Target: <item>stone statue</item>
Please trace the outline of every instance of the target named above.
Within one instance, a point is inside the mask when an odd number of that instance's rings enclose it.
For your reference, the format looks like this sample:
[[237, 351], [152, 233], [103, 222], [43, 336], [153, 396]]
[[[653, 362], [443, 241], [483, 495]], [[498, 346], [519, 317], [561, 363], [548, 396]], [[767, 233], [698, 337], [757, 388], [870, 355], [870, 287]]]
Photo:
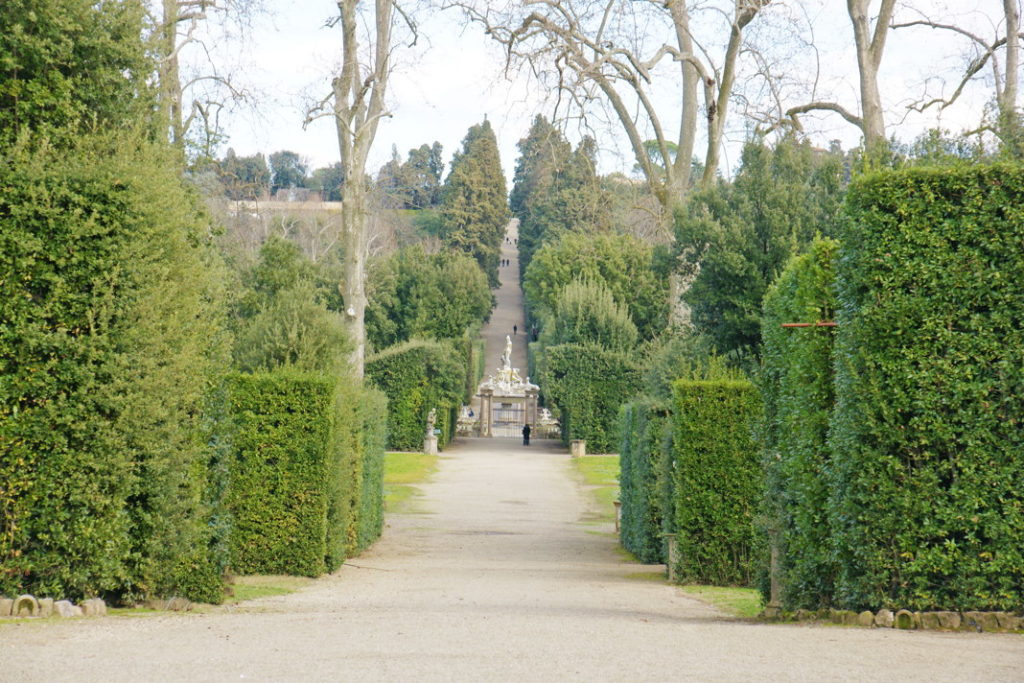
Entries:
[[506, 344], [504, 353], [502, 357], [502, 365], [501, 369], [506, 370], [511, 368], [511, 348], [512, 346], [510, 336], [506, 335]]
[[432, 408], [429, 412], [427, 418], [427, 423], [426, 436], [430, 437], [434, 436], [434, 432], [436, 419], [436, 409]]

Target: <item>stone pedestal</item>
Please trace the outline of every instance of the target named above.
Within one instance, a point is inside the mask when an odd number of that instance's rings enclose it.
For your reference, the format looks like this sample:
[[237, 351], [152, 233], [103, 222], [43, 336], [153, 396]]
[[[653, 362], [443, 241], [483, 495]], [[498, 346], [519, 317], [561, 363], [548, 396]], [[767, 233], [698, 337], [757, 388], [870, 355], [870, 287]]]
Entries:
[[428, 455], [438, 455], [438, 438], [434, 435], [426, 435], [424, 441], [423, 452]]
[[581, 439], [575, 439], [570, 441], [570, 451], [571, 457], [582, 457], [586, 455], [586, 441]]
[[536, 430], [538, 419], [538, 397], [539, 389], [534, 387], [526, 388], [525, 395], [525, 424], [529, 424], [532, 429]]
[[492, 428], [493, 420], [492, 407], [493, 389], [483, 389], [480, 393], [481, 402], [480, 405], [480, 437], [493, 437], [493, 432]]

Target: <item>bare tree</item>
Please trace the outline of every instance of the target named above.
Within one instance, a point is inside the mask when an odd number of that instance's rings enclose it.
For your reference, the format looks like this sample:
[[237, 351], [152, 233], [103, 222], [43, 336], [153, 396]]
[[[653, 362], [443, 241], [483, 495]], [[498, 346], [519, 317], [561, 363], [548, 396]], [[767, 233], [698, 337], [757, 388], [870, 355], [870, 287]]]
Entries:
[[[341, 242], [345, 258], [344, 281], [341, 285], [354, 346], [350, 362], [353, 372], [359, 377], [363, 377], [366, 344], [365, 325], [366, 292], [365, 288], [368, 242], [368, 190], [366, 164], [381, 119], [391, 115], [386, 107], [385, 98], [392, 67], [393, 35], [397, 20], [404, 20], [415, 43], [416, 27], [410, 15], [394, 0], [375, 0], [369, 10], [361, 0], [337, 0], [339, 15], [331, 23], [342, 28], [342, 58], [339, 72], [332, 80], [331, 93], [308, 112], [306, 123], [324, 115], [332, 116], [335, 120], [342, 170]], [[366, 33], [361, 35], [361, 23], [365, 19]], [[365, 50], [361, 41], [366, 38]]]
[[[227, 103], [242, 101], [247, 93], [212, 57], [207, 32], [212, 22], [224, 26], [230, 22], [243, 29], [262, 5], [262, 0], [160, 0], [157, 12], [150, 20], [154, 26], [153, 42], [157, 59], [157, 74], [160, 111], [172, 144], [183, 145], [189, 131], [197, 122], [202, 125], [201, 137], [208, 146], [220, 136], [219, 115]], [[183, 77], [182, 52], [195, 47], [204, 57], [205, 67]], [[184, 101], [188, 95], [191, 99], [186, 108]]]
[[878, 82], [878, 75], [895, 7], [896, 0], [881, 0], [873, 22], [869, 11], [874, 0], [847, 0], [847, 9], [853, 30], [858, 64], [860, 104], [861, 113], [857, 115], [837, 102], [815, 100], [788, 109], [785, 113], [786, 122], [801, 130], [799, 115], [814, 111], [830, 111], [838, 114], [847, 121], [861, 129], [864, 137], [865, 147], [870, 151], [884, 148], [887, 143], [884, 113]]
[[[994, 97], [998, 113], [996, 126], [982, 125], [973, 132], [993, 131], [1015, 155], [1020, 155], [1024, 146], [1018, 104], [1021, 41], [1019, 0], [1002, 0], [1002, 31], [993, 38], [987, 38], [957, 22], [945, 22], [924, 16], [914, 20], [893, 24], [894, 29], [922, 27], [955, 35], [967, 40], [971, 55], [953, 92], [946, 96], [926, 97], [910, 106], [919, 112], [935, 106], [942, 110], [957, 102], [971, 83], [989, 66], [994, 87]], [[1004, 55], [1004, 61], [1000, 63], [1000, 54]]]
[[[506, 71], [522, 69], [550, 83], [558, 96], [556, 107], [569, 103], [585, 113], [589, 106], [598, 101], [608, 106], [627, 137], [634, 156], [651, 192], [670, 216], [671, 207], [682, 202], [690, 183], [691, 163], [697, 139], [699, 90], [703, 95], [707, 144], [702, 184], [709, 185], [716, 177], [730, 98], [743, 45], [744, 29], [771, 0], [731, 0], [726, 3], [701, 4], [710, 14], [720, 19], [719, 28], [702, 40], [692, 31], [691, 0], [526, 0], [509, 10], [494, 10], [493, 3], [450, 0], [444, 6], [461, 8], [505, 48], [507, 55]], [[679, 91], [678, 120], [665, 121], [657, 106], [657, 91], [668, 88]], [[654, 139], [657, 157], [672, 163], [654, 162], [647, 141]], [[724, 37], [725, 45], [716, 59], [712, 44]]]

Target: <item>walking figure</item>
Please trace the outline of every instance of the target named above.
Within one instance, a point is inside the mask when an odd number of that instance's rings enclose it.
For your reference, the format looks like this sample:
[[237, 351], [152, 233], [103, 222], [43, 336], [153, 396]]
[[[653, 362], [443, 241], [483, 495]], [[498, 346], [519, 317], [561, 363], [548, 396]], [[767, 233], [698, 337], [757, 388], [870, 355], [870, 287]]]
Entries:
[[523, 440], [523, 446], [529, 446], [530, 435], [531, 433], [531, 428], [529, 424], [525, 424], [522, 430]]
[[513, 334], [516, 335], [517, 333], [517, 325], [514, 325], [513, 328]]

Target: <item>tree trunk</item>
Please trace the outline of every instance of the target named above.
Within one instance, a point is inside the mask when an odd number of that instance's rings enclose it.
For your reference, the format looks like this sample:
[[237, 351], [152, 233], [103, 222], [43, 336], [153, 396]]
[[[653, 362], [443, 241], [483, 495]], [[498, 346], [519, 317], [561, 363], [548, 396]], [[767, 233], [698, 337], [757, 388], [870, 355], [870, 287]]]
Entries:
[[862, 115], [862, 130], [864, 135], [865, 147], [869, 154], [886, 147], [887, 141], [885, 130], [884, 115], [877, 78], [886, 39], [894, 8], [895, 0], [882, 0], [873, 32], [868, 11], [871, 0], [847, 0], [849, 14], [853, 27], [858, 62]]
[[999, 99], [1000, 135], [1004, 146], [1014, 158], [1019, 158], [1024, 150], [1024, 142], [1021, 135], [1021, 127], [1017, 108], [1020, 59], [1020, 17], [1016, 0], [1003, 0], [1006, 28], [1006, 52], [1005, 83]]
[[165, 133], [169, 135], [172, 144], [179, 146], [183, 144], [184, 133], [182, 129], [182, 94], [178, 54], [177, 36], [179, 11], [178, 0], [162, 0], [162, 24], [159, 34], [158, 76], [159, 82], [159, 104]]

